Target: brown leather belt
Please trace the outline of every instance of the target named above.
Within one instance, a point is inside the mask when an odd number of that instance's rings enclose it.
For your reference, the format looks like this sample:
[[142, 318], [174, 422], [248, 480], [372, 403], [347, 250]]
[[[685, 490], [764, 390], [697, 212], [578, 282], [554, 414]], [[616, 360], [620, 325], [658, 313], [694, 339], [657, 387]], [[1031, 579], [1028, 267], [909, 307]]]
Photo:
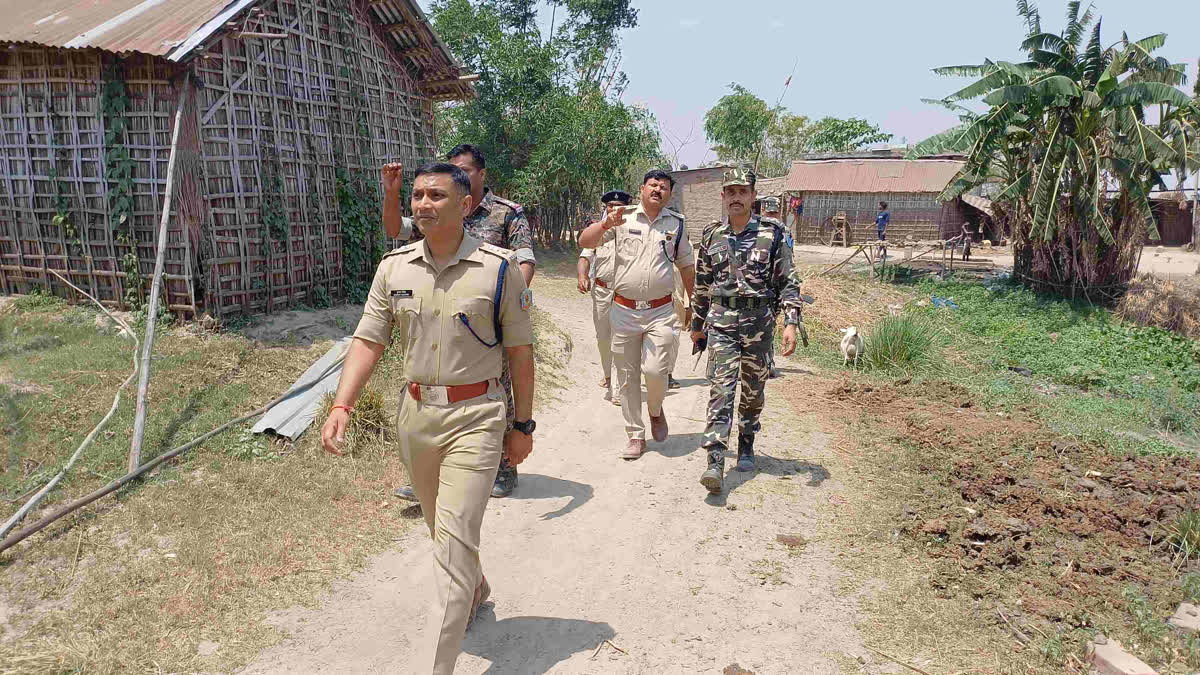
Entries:
[[609, 286], [608, 284], [598, 279], [597, 278], [594, 282], [596, 286], [607, 289]]
[[[478, 397], [487, 394], [491, 380], [465, 385], [451, 385], [447, 386], [433, 385], [423, 385], [413, 382], [409, 383], [408, 390], [411, 397], [417, 401], [422, 401], [424, 397], [430, 399], [430, 403], [441, 403], [441, 396], [439, 390], [444, 391], [446, 399], [445, 403], [452, 404]], [[425, 396], [421, 395], [424, 389]]]
[[644, 301], [633, 300], [625, 297], [619, 294], [614, 294], [614, 300], [616, 303], [631, 309], [640, 310], [654, 309], [672, 303], [672, 296], [668, 295], [654, 300]]

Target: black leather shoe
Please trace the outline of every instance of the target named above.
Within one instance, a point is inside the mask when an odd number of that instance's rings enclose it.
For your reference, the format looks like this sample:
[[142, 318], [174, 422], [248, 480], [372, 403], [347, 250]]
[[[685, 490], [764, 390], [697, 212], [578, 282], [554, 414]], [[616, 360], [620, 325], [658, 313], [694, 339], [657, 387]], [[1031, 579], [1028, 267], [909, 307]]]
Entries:
[[491, 496], [495, 498], [502, 498], [511, 495], [518, 483], [518, 475], [515, 467], [501, 467], [498, 472]]

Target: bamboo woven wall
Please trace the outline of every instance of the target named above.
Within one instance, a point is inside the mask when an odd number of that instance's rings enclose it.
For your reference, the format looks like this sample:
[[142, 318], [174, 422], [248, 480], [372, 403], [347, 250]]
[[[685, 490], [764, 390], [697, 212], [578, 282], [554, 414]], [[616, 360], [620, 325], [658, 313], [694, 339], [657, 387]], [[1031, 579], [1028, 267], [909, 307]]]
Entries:
[[[128, 147], [132, 161], [132, 208], [128, 224], [133, 246], [119, 242], [111, 216], [110, 185], [105, 169], [105, 119], [100, 107], [104, 71], [117, 57], [94, 50], [68, 50], [31, 46], [0, 50], [0, 293], [29, 293], [37, 288], [68, 296], [68, 290], [46, 270], [56, 269], [105, 303], [123, 307], [127, 283], [120, 260], [135, 247], [140, 275], [152, 274], [170, 140], [170, 127], [177, 96], [168, 80], [172, 67], [164, 61], [144, 56], [129, 57], [122, 64], [128, 97], [127, 132], [117, 141]], [[167, 302], [176, 310], [192, 310], [188, 241], [174, 217], [167, 246]], [[70, 226], [53, 224], [62, 198], [70, 215]]]
[[855, 193], [803, 192], [804, 212], [794, 223], [794, 238], [799, 243], [827, 243], [820, 240], [830, 232], [830, 220], [839, 211], [844, 211], [851, 226], [851, 240], [857, 242], [874, 241], [876, 237], [875, 219], [879, 201], [888, 201], [891, 216], [886, 235], [889, 240], [902, 240], [909, 236], [916, 240], [934, 240], [957, 235], [965, 218], [958, 200], [943, 205], [938, 203], [934, 193]]
[[[225, 36], [197, 61], [196, 72], [202, 84], [199, 109], [208, 217], [205, 304], [215, 313], [258, 312], [345, 295], [343, 236], [336, 194], [338, 169], [358, 178], [379, 196], [378, 168], [386, 161], [403, 161], [409, 178], [417, 164], [434, 153], [432, 101], [421, 94], [416, 80], [400, 65], [360, 3], [340, 0], [280, 1], [266, 4], [250, 30], [291, 35], [285, 40]], [[287, 220], [287, 240], [271, 236], [264, 222], [264, 208], [274, 208], [281, 206]], [[368, 282], [374, 269], [359, 270], [359, 281]], [[383, 237], [376, 223], [371, 236]]]
[[[118, 56], [96, 50], [71, 50], [31, 46], [0, 50], [0, 293], [28, 293], [39, 288], [69, 296], [69, 291], [46, 271], [55, 268], [108, 304], [123, 306], [128, 284], [120, 260], [134, 248], [140, 276], [152, 275], [170, 146], [172, 117], [179, 97], [169, 78], [196, 87], [181, 127], [176, 188], [166, 250], [166, 301], [173, 310], [229, 315], [344, 299], [347, 291], [345, 233], [337, 199], [339, 173], [366, 190], [371, 222], [361, 246], [374, 250], [388, 249], [375, 215], [379, 197], [379, 166], [388, 161], [404, 161], [409, 185], [416, 166], [434, 154], [433, 104], [367, 13], [365, 0], [279, 0], [261, 5], [245, 31], [288, 34], [288, 38], [236, 37], [228, 31], [189, 64], [178, 66], [151, 56], [133, 55], [120, 61], [129, 99], [126, 134], [117, 141], [128, 148], [132, 162], [131, 247], [118, 241], [105, 158], [106, 116], [101, 112], [104, 77]], [[65, 194], [76, 235], [53, 221]], [[359, 284], [368, 284], [374, 271], [369, 254], [354, 276]], [[267, 213], [277, 214], [275, 237], [265, 222]], [[179, 76], [190, 70], [195, 81]]]

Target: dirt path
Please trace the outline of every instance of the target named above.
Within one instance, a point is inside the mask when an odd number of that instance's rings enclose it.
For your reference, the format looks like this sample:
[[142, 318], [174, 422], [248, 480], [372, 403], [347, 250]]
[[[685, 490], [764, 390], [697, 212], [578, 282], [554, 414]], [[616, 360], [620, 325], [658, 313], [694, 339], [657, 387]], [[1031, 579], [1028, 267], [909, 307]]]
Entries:
[[[705, 460], [697, 448], [702, 432], [707, 389], [700, 372], [691, 373], [692, 359], [682, 355], [675, 374], [686, 386], [670, 394], [666, 406], [672, 437], [635, 463], [616, 458], [625, 441], [619, 409], [601, 399], [597, 350], [586, 299], [571, 293], [572, 279], [542, 275], [536, 284], [537, 300], [573, 338], [572, 381], [552, 410], [541, 411], [534, 455], [521, 467], [520, 485], [512, 498], [492, 501], [484, 528], [483, 566], [493, 587], [494, 608], [485, 608], [466, 636], [458, 673], [718, 673], [734, 662], [755, 673], [830, 673], [859, 668], [858, 656], [867, 659], [866, 672], [895, 672], [890, 665], [875, 666], [854, 627], [855, 605], [851, 596], [839, 593], [838, 552], [818, 539], [795, 551], [775, 542], [777, 533], [797, 533], [811, 539], [836, 502], [840, 481], [822, 466], [829, 452], [823, 434], [799, 427], [779, 392], [770, 392], [759, 441], [759, 472], [729, 475], [726, 497], [708, 499], [698, 482]], [[248, 673], [335, 672], [409, 672], [414, 646], [420, 643], [431, 590], [432, 566], [429, 541], [422, 528], [414, 528], [392, 551], [380, 556], [362, 573], [337, 585], [317, 609], [296, 608], [271, 619], [291, 636], [245, 669]]]

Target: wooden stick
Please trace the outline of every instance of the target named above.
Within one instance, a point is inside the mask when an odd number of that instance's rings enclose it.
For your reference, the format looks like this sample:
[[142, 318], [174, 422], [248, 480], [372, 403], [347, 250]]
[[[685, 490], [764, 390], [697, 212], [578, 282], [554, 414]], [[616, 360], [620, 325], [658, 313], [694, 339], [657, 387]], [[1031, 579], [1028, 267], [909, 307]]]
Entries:
[[123, 321], [111, 313], [94, 297], [77, 287], [55, 270], [48, 267], [48, 271], [72, 288], [87, 297], [105, 313], [122, 327], [124, 333], [136, 343], [133, 355], [133, 370], [117, 390], [109, 411], [85, 438], [58, 473], [0, 527], [0, 538], [7, 536], [25, 516], [37, 506], [46, 495], [56, 487], [71, 469], [86, 448], [90, 446], [99, 433], [112, 418], [119, 406], [122, 393], [139, 373], [138, 354], [138, 340], [134, 331]]
[[866, 645], [863, 646], [869, 650], [894, 662], [915, 672], [921, 673], [923, 675], [931, 675], [926, 671], [902, 661], [895, 657]]
[[334, 369], [342, 364], [345, 358], [344, 354], [333, 361], [327, 369], [310, 381], [287, 391], [265, 405], [226, 423], [154, 459], [99, 489], [83, 497], [61, 507], [53, 513], [12, 535], [0, 542], [0, 553], [48, 526], [60, 518], [109, 494], [163, 463], [195, 447], [229, 428], [262, 414], [285, 399], [310, 388], [320, 381]]
[[863, 248], [860, 246], [851, 255], [841, 262], [826, 270], [816, 275], [819, 277], [829, 273], [835, 271], [845, 265], [856, 256], [863, 252]]
[[141, 454], [144, 437], [147, 409], [147, 397], [151, 367], [151, 359], [155, 334], [158, 304], [164, 270], [167, 231], [174, 186], [174, 176], [178, 155], [178, 147], [183, 111], [192, 86], [186, 77], [180, 80], [181, 89], [174, 118], [174, 125], [166, 178], [166, 188], [159, 228], [155, 267], [147, 309], [148, 316], [144, 341], [142, 347], [142, 358], [137, 396], [135, 417], [128, 462], [128, 471], [133, 472], [141, 463]]

